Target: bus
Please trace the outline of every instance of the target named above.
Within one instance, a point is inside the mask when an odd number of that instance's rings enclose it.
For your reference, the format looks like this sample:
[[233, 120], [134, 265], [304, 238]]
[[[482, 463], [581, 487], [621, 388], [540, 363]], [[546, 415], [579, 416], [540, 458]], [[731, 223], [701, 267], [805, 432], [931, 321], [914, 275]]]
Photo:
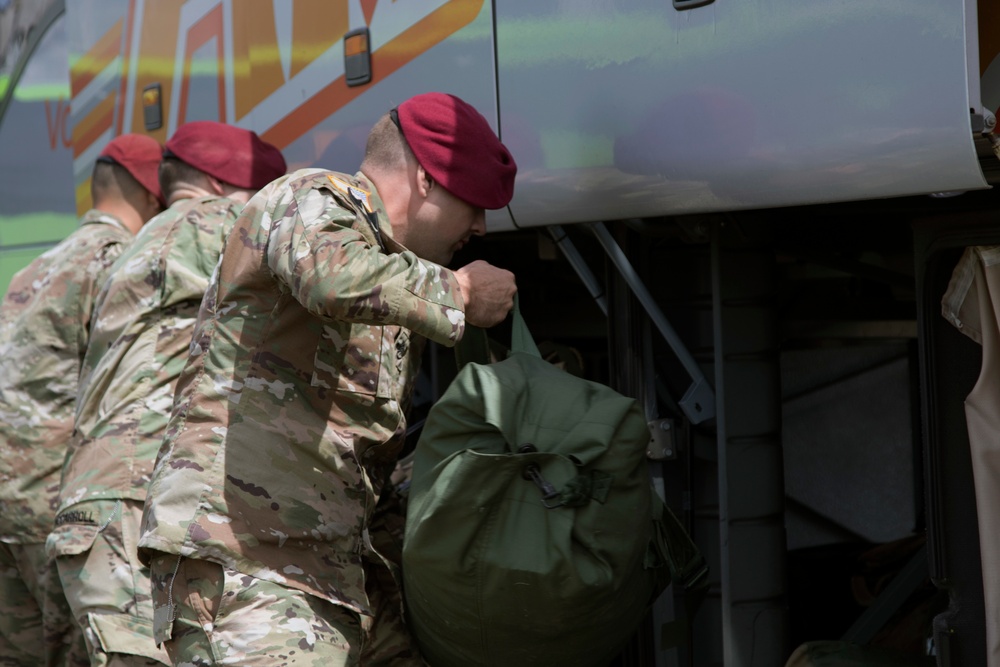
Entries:
[[[710, 562], [711, 584], [682, 648], [662, 647], [658, 628], [677, 612], [665, 594], [616, 664], [624, 666], [769, 667], [784, 665], [807, 642], [938, 666], [1000, 666], [1000, 593], [990, 572], [1000, 545], [991, 524], [989, 455], [970, 436], [966, 399], [989, 378], [990, 348], [942, 316], [942, 301], [965, 257], [1000, 243], [997, 114], [1000, 103], [1000, 9], [985, 0], [834, 0], [423, 0], [0, 0], [0, 282], [67, 233], [89, 205], [89, 176], [96, 156], [111, 137], [141, 132], [163, 142], [185, 121], [216, 120], [253, 130], [282, 150], [291, 169], [314, 166], [353, 173], [360, 163], [367, 131], [381, 114], [416, 93], [455, 93], [481, 110], [519, 164], [514, 198], [505, 209], [487, 212], [488, 235], [459, 252], [456, 265], [480, 257], [516, 273], [523, 315], [548, 357], [565, 368], [639, 399], [650, 424], [650, 476]], [[431, 405], [448, 379], [449, 355], [431, 345], [425, 367], [428, 383], [414, 410]]]

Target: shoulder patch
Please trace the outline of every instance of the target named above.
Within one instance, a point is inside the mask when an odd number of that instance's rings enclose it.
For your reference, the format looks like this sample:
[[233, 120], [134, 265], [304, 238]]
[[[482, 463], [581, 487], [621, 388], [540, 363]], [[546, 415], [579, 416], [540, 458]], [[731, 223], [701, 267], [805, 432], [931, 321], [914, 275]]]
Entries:
[[361, 203], [367, 213], [372, 214], [373, 210], [370, 203], [370, 192], [361, 189], [331, 174], [327, 174], [327, 178], [336, 189], [348, 196], [355, 201]]

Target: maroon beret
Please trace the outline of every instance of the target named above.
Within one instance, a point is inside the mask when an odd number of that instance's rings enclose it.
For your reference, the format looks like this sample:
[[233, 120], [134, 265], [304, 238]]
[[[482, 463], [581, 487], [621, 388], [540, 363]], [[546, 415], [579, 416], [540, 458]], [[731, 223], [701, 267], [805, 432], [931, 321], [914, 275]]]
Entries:
[[474, 107], [452, 95], [434, 92], [415, 96], [400, 104], [396, 111], [400, 129], [420, 165], [451, 194], [474, 206], [487, 209], [497, 209], [506, 206], [512, 198], [517, 166], [511, 154], [494, 133], [487, 121]]
[[104, 148], [98, 156], [98, 161], [108, 161], [119, 164], [140, 184], [164, 203], [158, 180], [158, 170], [161, 159], [162, 149], [159, 143], [151, 137], [140, 134], [123, 134], [111, 140]]
[[211, 121], [193, 121], [180, 126], [166, 143], [164, 156], [173, 156], [195, 168], [221, 181], [240, 188], [258, 190], [286, 173], [286, 164], [281, 152], [274, 146], [260, 139], [255, 132], [222, 123]]

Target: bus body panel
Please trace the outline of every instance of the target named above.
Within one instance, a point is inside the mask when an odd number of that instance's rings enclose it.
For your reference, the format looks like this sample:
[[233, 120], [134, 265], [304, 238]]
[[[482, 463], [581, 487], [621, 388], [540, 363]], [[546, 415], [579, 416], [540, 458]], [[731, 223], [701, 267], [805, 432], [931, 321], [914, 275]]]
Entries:
[[0, 183], [4, 184], [0, 201], [0, 290], [5, 291], [13, 275], [43, 251], [69, 234], [76, 227], [77, 217], [72, 181], [72, 159], [69, 117], [70, 99], [65, 18], [52, 11], [52, 1], [25, 8], [22, 14], [0, 16], [0, 35], [5, 41], [0, 46]]
[[[160, 83], [165, 124], [153, 134], [162, 140], [185, 120], [216, 119], [253, 129], [285, 151], [289, 164], [352, 171], [358, 165], [367, 131], [379, 114], [415, 93], [434, 89], [458, 94], [480, 109], [512, 150], [520, 168], [511, 209], [488, 215], [491, 231], [531, 226], [834, 202], [987, 188], [973, 142], [972, 114], [982, 112], [970, 53], [978, 44], [968, 0], [921, 0], [871, 4], [855, 0], [806, 4], [785, 0], [713, 3], [681, 12], [662, 0], [556, 2], [445, 0], [425, 3], [192, 0], [81, 0], [70, 3], [75, 171], [79, 208], [85, 208], [87, 176], [96, 150], [119, 131], [142, 131], [142, 89]], [[344, 83], [343, 34], [364, 26], [370, 30], [373, 81], [351, 88]]]
[[[414, 94], [435, 89], [455, 94], [475, 105], [498, 130], [491, 5], [483, 0], [436, 0], [419, 3], [297, 0], [293, 2], [210, 0], [79, 0], [68, 4], [69, 23], [74, 29], [70, 56], [74, 98], [73, 113], [74, 173], [80, 210], [87, 208], [87, 184], [95, 155], [112, 137], [123, 132], [145, 132], [164, 142], [180, 124], [194, 120], [215, 120], [251, 129], [282, 150], [291, 169], [316, 166], [354, 173], [360, 163], [368, 130], [379, 116]], [[372, 82], [351, 88], [345, 82], [344, 34], [351, 30], [369, 28]], [[143, 91], [158, 84], [163, 126], [149, 132], [144, 126]], [[511, 228], [513, 224], [505, 210], [490, 214], [492, 228]]]
[[984, 188], [970, 127], [970, 112], [981, 105], [969, 95], [965, 0], [799, 2], [795, 0], [721, 1], [680, 12], [663, 0], [540, 2], [507, 0], [496, 5], [501, 127], [522, 164], [512, 210], [519, 225], [537, 225], [819, 203]]

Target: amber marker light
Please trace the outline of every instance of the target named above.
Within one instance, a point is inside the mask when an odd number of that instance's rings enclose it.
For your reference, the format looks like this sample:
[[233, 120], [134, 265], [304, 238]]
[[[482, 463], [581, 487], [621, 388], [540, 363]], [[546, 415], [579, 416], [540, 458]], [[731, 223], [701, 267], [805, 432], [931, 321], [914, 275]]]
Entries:
[[365, 84], [371, 81], [372, 77], [369, 36], [369, 31], [367, 27], [350, 31], [344, 35], [344, 45], [345, 79], [348, 86], [356, 86]]
[[162, 127], [163, 117], [161, 99], [161, 87], [159, 83], [154, 83], [147, 86], [142, 90], [141, 95], [144, 117], [144, 123], [146, 131], [151, 131], [156, 130]]

